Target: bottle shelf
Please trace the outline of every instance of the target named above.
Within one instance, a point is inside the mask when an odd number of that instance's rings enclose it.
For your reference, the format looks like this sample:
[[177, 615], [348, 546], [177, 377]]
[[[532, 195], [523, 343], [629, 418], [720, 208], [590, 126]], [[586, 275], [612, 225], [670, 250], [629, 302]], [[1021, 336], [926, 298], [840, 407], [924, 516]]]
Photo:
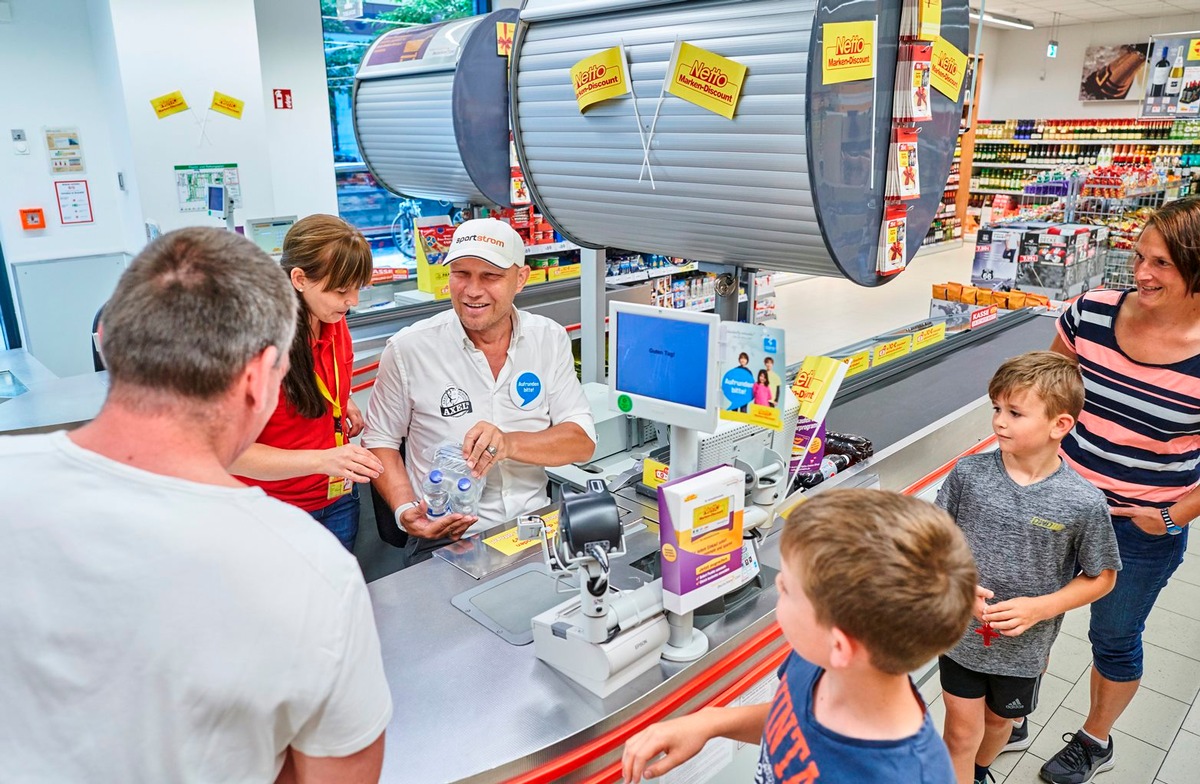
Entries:
[[1081, 167], [1089, 167], [1095, 164], [1061, 163], [1062, 164], [1051, 163], [1011, 163], [992, 161], [975, 161], [972, 165], [973, 169], [1003, 168], [1016, 169], [1023, 169], [1046, 170], [1078, 166]]
[[1028, 145], [1073, 144], [1124, 144], [1147, 145], [1200, 145], [1200, 138], [1174, 139], [1114, 138], [1087, 137], [1075, 138], [1060, 138], [1033, 140], [1002, 138], [991, 138], [977, 137], [976, 146], [983, 144]]

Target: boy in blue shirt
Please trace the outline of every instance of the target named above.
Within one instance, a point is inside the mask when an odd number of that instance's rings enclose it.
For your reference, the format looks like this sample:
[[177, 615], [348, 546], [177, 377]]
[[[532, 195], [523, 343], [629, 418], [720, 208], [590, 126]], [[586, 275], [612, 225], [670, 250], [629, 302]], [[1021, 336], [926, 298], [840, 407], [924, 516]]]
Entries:
[[[1001, 365], [989, 384], [998, 449], [961, 458], [942, 484], [937, 499], [964, 532], [978, 566], [983, 594], [991, 599], [957, 645], [938, 661], [946, 713], [944, 733], [959, 783], [986, 782], [990, 766], [1012, 734], [1011, 720], [1027, 716], [1034, 707], [1038, 682], [1066, 611], [1090, 603], [1109, 592], [1121, 563], [1104, 495], [1059, 458], [1059, 444], [1071, 429], [1083, 405], [1084, 385], [1076, 362], [1055, 352], [1037, 351], [1011, 358]], [[1111, 751], [1098, 770], [1112, 767]]]
[[975, 605], [976, 570], [965, 540], [945, 513], [924, 501], [890, 492], [837, 488], [817, 495], [791, 511], [781, 536], [776, 618], [792, 650], [780, 669], [780, 684], [773, 702], [741, 707], [709, 708], [652, 726], [627, 741], [623, 757], [623, 780], [636, 784], [644, 777], [658, 777], [697, 754], [708, 740], [720, 736], [761, 745], [756, 782], [899, 782], [927, 784], [950, 784], [955, 780], [948, 755], [908, 674], [950, 647], [961, 637]]

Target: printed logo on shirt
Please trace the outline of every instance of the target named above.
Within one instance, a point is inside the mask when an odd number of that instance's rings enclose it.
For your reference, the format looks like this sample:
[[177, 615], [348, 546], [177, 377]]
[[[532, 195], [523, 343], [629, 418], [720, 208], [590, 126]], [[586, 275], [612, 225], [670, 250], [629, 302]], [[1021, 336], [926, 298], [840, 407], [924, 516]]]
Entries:
[[447, 387], [440, 399], [441, 416], [446, 417], [459, 417], [472, 412], [472, 404], [466, 392], [452, 385]]
[[[811, 784], [821, 778], [817, 763], [812, 757], [809, 744], [798, 722], [786, 674], [781, 679], [781, 683], [768, 715], [763, 734], [763, 751], [768, 761], [768, 771], [759, 770], [756, 777], [757, 781], [769, 781]], [[769, 773], [772, 778], [768, 780], [764, 773]]]
[[1066, 526], [1063, 524], [1040, 517], [1034, 516], [1030, 521], [1031, 525], [1045, 529], [1054, 532], [1060, 532], [1064, 530]]

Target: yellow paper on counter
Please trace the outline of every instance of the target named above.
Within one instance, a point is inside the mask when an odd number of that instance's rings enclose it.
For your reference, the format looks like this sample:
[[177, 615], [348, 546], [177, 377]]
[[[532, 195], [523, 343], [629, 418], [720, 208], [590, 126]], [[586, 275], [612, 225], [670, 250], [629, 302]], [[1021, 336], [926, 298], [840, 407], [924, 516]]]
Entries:
[[[540, 538], [524, 540], [517, 538], [517, 529], [515, 526], [483, 540], [485, 544], [499, 551], [505, 555], [511, 556], [540, 544]], [[557, 530], [558, 522], [558, 510], [541, 515], [546, 526], [548, 539], [551, 539]]]
[[648, 458], [643, 461], [643, 470], [642, 483], [651, 489], [655, 488], [669, 480], [669, 467], [665, 464]]
[[946, 328], [945, 321], [940, 323], [917, 332], [912, 337], [912, 350], [915, 351], [945, 340]]
[[226, 115], [235, 119], [241, 119], [244, 108], [244, 101], [222, 93], [214, 91], [210, 109]]
[[933, 87], [953, 101], [958, 101], [963, 80], [965, 76], [967, 60], [966, 55], [960, 51], [952, 44], [939, 36], [934, 40], [933, 45], [930, 82]]
[[669, 79], [666, 86], [667, 92], [729, 119], [733, 118], [745, 80], [747, 67], [741, 63], [683, 41], [677, 41], [668, 69]]
[[623, 95], [630, 92], [630, 86], [622, 52], [620, 47], [612, 47], [578, 61], [569, 71], [577, 103], [581, 112], [596, 103]]
[[822, 84], [827, 85], [875, 78], [874, 52], [875, 48], [875, 20], [867, 21], [828, 23], [823, 26], [824, 48], [822, 55]]
[[150, 102], [158, 118], [161, 119], [186, 110], [189, 108], [181, 91], [177, 91], [179, 90], [151, 99]]
[[869, 349], [864, 349], [839, 360], [848, 367], [846, 377], [850, 377], [869, 370], [871, 362], [871, 353]]
[[912, 345], [912, 335], [907, 335], [897, 339], [876, 345], [873, 350], [872, 367], [881, 365], [910, 353]]

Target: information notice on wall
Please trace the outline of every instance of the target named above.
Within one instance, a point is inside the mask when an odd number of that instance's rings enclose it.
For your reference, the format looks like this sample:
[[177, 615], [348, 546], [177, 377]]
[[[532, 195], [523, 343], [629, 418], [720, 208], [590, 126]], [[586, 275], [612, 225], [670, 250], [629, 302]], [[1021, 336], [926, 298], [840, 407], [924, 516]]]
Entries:
[[84, 180], [61, 180], [55, 182], [56, 195], [61, 223], [65, 225], [90, 223], [94, 221], [88, 183]]
[[241, 206], [242, 202], [238, 172], [238, 167], [236, 163], [180, 165], [174, 167], [174, 171], [180, 212], [207, 212], [207, 189], [209, 185], [224, 186], [228, 189], [228, 196], [234, 206]]

